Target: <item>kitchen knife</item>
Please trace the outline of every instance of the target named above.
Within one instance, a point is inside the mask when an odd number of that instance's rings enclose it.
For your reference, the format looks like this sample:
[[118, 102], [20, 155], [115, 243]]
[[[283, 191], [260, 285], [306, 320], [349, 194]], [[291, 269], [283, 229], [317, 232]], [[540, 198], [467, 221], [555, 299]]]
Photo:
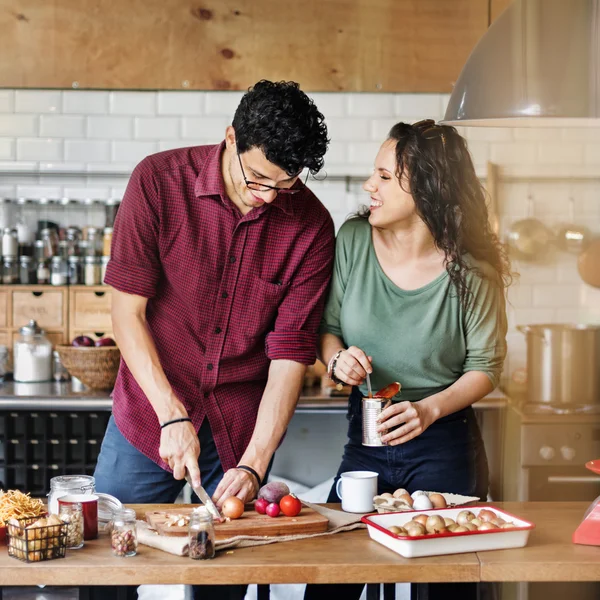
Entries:
[[186, 471], [185, 479], [195, 493], [211, 515], [220, 522], [222, 517], [218, 509], [208, 494], [205, 490], [202, 485], [197, 487], [193, 485], [192, 480], [188, 471]]

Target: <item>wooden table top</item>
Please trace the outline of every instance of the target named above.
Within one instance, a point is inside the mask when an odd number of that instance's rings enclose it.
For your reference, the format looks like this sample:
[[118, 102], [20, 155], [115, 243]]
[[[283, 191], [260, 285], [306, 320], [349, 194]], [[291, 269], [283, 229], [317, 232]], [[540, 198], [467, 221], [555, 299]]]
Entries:
[[[196, 561], [172, 555], [141, 545], [137, 556], [129, 558], [113, 557], [106, 535], [87, 543], [81, 550], [67, 552], [67, 558], [29, 564], [10, 558], [6, 551], [0, 554], [0, 585], [65, 585], [186, 584], [287, 583], [387, 582], [492, 581], [573, 581], [600, 580], [600, 548], [573, 545], [570, 540], [572, 532], [580, 522], [587, 505], [583, 503], [508, 503], [495, 505], [537, 524], [526, 548], [410, 559], [405, 559], [370, 539], [365, 529], [330, 536], [235, 550], [220, 554], [212, 561]], [[172, 505], [134, 505], [137, 511], [169, 509]]]

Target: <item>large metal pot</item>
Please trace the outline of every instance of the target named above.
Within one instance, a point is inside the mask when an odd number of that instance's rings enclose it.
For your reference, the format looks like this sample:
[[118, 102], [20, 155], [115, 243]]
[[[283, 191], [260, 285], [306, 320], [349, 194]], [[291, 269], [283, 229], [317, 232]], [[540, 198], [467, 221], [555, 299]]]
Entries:
[[600, 403], [600, 326], [567, 324], [543, 324], [537, 325], [518, 326], [519, 330], [527, 335], [527, 360], [528, 402], [562, 405], [587, 405]]

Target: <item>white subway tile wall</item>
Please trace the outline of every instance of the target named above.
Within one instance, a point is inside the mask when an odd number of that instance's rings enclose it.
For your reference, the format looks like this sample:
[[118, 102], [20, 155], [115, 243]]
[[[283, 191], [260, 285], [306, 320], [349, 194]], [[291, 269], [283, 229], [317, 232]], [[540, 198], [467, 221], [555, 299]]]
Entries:
[[[96, 198], [121, 197], [129, 174], [137, 162], [149, 153], [196, 144], [220, 142], [243, 93], [239, 92], [114, 92], [98, 91], [0, 90], [0, 196]], [[483, 177], [488, 159], [499, 165], [501, 176], [498, 203], [502, 236], [513, 221], [534, 215], [553, 229], [570, 220], [568, 198], [574, 198], [574, 220], [587, 226], [594, 234], [600, 234], [600, 131], [596, 129], [551, 129], [459, 128], [467, 139], [477, 171]], [[337, 227], [368, 198], [362, 190], [362, 178], [370, 174], [376, 152], [392, 125], [399, 120], [411, 122], [424, 118], [442, 119], [448, 99], [447, 94], [390, 94], [316, 93], [310, 95], [327, 119], [331, 141], [324, 170], [331, 175], [353, 175], [348, 181], [313, 179], [309, 184], [330, 210]], [[556, 251], [544, 265], [514, 261], [513, 268], [520, 274], [508, 294], [509, 334], [509, 358], [505, 372], [507, 376], [526, 365], [525, 339], [515, 328], [518, 324], [574, 321], [600, 323], [600, 290], [582, 283], [577, 271], [577, 256]], [[93, 224], [102, 225], [102, 205], [91, 205], [69, 210]], [[48, 214], [61, 209], [47, 207]], [[543, 177], [555, 177], [552, 181], [543, 181]]]

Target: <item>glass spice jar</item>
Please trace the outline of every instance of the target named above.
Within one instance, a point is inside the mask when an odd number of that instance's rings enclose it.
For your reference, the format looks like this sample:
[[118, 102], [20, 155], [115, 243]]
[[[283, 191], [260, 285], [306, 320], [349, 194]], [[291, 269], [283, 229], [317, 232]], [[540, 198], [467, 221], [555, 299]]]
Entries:
[[89, 286], [100, 285], [101, 266], [98, 258], [94, 256], [85, 256], [84, 281], [85, 285]]
[[68, 275], [67, 268], [68, 270], [67, 260], [61, 256], [54, 256], [51, 261], [51, 274], [50, 278], [51, 285], [57, 286], [66, 285], [68, 281]]
[[103, 231], [103, 256], [111, 256], [111, 247], [113, 231], [113, 227], [106, 227]]
[[191, 514], [188, 529], [188, 554], [191, 559], [197, 560], [212, 559], [215, 555], [215, 534], [212, 517], [207, 511], [196, 511]]
[[108, 264], [110, 260], [110, 256], [105, 256], [101, 257], [101, 284], [105, 284], [105, 278]]
[[4, 256], [3, 260], [2, 275], [2, 283], [10, 285], [11, 284], [19, 284], [19, 265], [18, 260], [16, 256]]
[[31, 256], [21, 255], [19, 261], [19, 279], [21, 284], [25, 285], [29, 285], [37, 283], [37, 279], [36, 274], [35, 265]]
[[78, 502], [68, 504], [60, 504], [59, 515], [60, 520], [67, 525], [67, 532], [66, 549], [78, 549], [84, 546], [84, 522], [82, 508], [82, 504]]
[[70, 256], [68, 260], [68, 281], [70, 285], [79, 285], [84, 283], [82, 266], [80, 256]]
[[127, 557], [137, 555], [137, 546], [136, 515], [135, 510], [128, 508], [123, 508], [115, 512], [111, 534], [111, 547], [113, 552], [116, 556]]
[[50, 270], [48, 261], [42, 259], [38, 261], [36, 269], [36, 273], [37, 283], [41, 285], [42, 284], [46, 285], [50, 283]]
[[59, 382], [64, 382], [70, 380], [70, 375], [68, 371], [63, 364], [60, 358], [58, 351], [54, 350], [53, 353], [53, 377], [54, 381]]

